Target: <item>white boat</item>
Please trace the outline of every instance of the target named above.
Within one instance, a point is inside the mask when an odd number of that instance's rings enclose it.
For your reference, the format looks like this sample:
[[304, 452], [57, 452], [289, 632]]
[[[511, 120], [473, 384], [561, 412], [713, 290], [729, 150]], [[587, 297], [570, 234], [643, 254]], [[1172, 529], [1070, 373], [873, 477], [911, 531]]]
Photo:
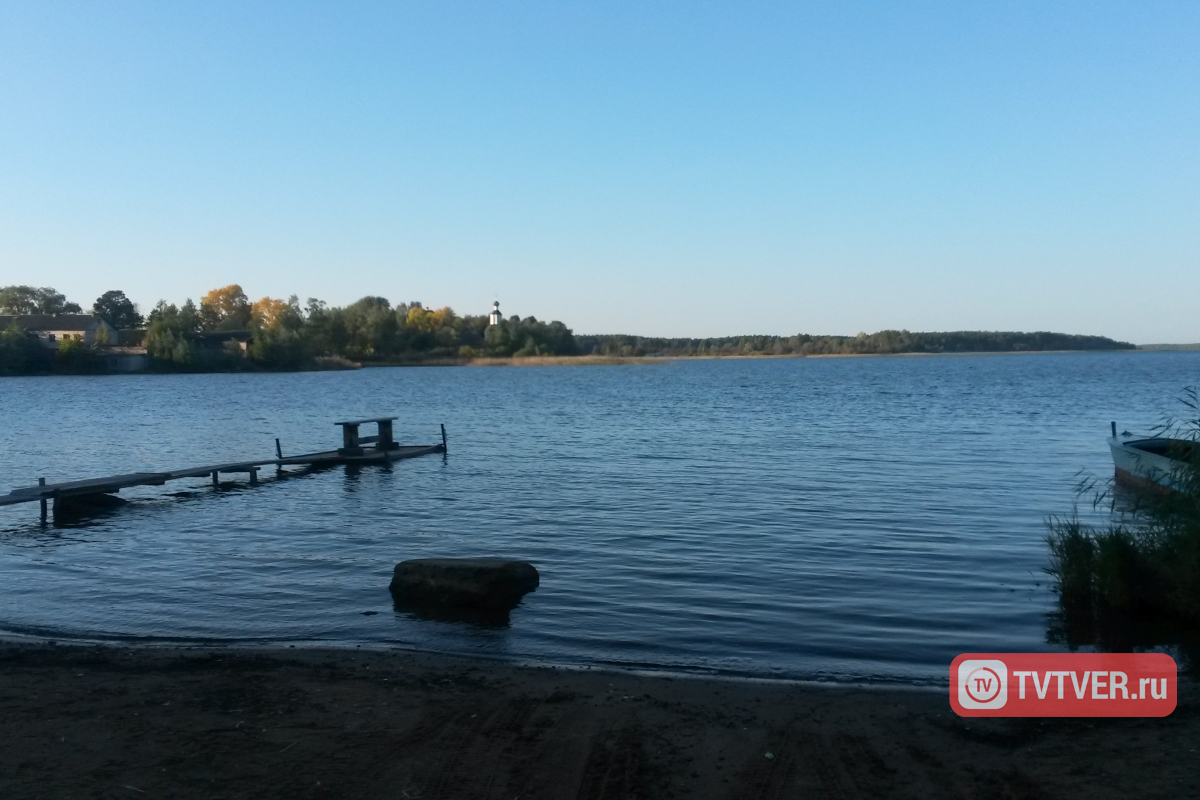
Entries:
[[1115, 475], [1118, 480], [1137, 485], [1174, 488], [1183, 470], [1187, 466], [1180, 456], [1195, 458], [1200, 452], [1200, 445], [1192, 440], [1163, 437], [1137, 437], [1127, 432], [1117, 435], [1115, 421], [1112, 425], [1112, 435], [1108, 440], [1115, 468]]

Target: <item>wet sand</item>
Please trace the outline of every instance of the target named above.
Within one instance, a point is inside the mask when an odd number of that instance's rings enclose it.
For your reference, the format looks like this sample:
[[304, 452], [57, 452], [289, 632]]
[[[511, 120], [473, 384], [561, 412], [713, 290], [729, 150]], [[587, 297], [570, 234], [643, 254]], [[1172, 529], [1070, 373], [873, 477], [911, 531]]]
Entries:
[[589, 798], [992, 797], [1196, 797], [1200, 792], [1200, 697], [1195, 684], [1183, 682], [1177, 710], [1166, 719], [1078, 720], [959, 719], [950, 710], [945, 691], [792, 685], [531, 667], [401, 651], [155, 649], [3, 643], [0, 647], [0, 798], [153, 797]]

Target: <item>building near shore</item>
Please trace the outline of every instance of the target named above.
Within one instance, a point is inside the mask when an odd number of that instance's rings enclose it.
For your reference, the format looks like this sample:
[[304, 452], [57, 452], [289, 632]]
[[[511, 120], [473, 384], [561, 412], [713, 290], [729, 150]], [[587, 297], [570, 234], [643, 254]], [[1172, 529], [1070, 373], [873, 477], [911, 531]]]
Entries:
[[15, 326], [31, 336], [35, 336], [44, 347], [57, 350], [62, 341], [72, 339], [81, 341], [88, 346], [116, 345], [119, 341], [119, 331], [102, 318], [86, 314], [44, 314], [40, 315], [0, 315], [0, 330], [5, 330]]
[[97, 353], [103, 360], [105, 370], [109, 372], [126, 373], [139, 372], [147, 368], [149, 361], [146, 348], [142, 347], [104, 347], [97, 349]]
[[494, 305], [493, 309], [489, 315], [489, 326], [494, 326], [499, 324], [503, 318], [500, 310], [498, 301], [494, 301]]

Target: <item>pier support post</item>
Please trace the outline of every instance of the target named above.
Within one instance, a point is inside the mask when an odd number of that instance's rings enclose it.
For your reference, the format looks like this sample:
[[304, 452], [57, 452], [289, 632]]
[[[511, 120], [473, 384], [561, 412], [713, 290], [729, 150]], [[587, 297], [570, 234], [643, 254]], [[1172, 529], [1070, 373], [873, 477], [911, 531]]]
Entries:
[[[46, 522], [48, 511], [47, 500], [43, 494], [40, 498], [40, 517], [42, 522]], [[45, 477], [39, 477], [38, 481], [39, 487], [44, 487], [46, 483]]]
[[212, 484], [214, 488], [219, 488], [219, 471], [213, 471], [211, 475]]
[[255, 486], [258, 482], [257, 475], [258, 471], [258, 467], [251, 467], [249, 471], [250, 479], [250, 484]]
[[447, 452], [447, 438], [446, 434], [445, 425], [441, 423], [441, 432], [443, 448], [443, 453]]

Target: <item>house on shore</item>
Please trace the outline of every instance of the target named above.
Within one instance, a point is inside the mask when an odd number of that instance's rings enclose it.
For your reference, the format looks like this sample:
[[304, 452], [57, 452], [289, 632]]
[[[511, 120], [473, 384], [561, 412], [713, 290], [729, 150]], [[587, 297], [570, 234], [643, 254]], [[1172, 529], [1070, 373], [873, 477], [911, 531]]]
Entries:
[[104, 367], [109, 372], [137, 372], [147, 368], [148, 358], [144, 347], [120, 346], [120, 332], [102, 318], [85, 314], [61, 314], [57, 315], [0, 315], [0, 332], [14, 326], [22, 330], [31, 338], [35, 338], [47, 349], [57, 350], [64, 341], [75, 340], [94, 350], [103, 361]]
[[0, 331], [15, 326], [23, 330], [30, 336], [35, 336], [44, 347], [57, 350], [62, 341], [69, 339], [81, 341], [89, 347], [109, 345], [116, 346], [119, 342], [119, 331], [101, 318], [86, 314], [43, 314], [39, 315], [0, 315]]

